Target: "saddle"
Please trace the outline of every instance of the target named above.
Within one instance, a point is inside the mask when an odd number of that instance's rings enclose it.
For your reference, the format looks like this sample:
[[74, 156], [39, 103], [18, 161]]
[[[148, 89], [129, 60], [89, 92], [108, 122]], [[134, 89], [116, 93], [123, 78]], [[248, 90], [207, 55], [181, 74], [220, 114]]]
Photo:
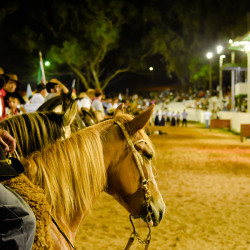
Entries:
[[14, 178], [1, 182], [4, 185], [8, 186], [22, 197], [26, 202], [30, 206], [34, 213], [36, 218], [36, 230], [34, 242], [32, 250], [42, 250], [40, 249], [52, 250], [53, 246], [51, 236], [49, 230], [49, 226], [52, 222], [50, 214], [50, 206], [47, 201], [43, 190], [39, 187], [32, 183], [24, 174], [20, 174], [20, 175]]

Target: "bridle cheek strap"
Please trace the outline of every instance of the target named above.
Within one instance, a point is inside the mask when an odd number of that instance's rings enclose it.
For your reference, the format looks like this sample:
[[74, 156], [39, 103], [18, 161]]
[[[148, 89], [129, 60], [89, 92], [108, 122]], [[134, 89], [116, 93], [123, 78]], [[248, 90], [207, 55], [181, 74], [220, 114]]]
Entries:
[[131, 246], [133, 242], [135, 237], [136, 237], [141, 244], [145, 244], [145, 250], [148, 249], [151, 237], [151, 231], [150, 227], [148, 223], [151, 219], [151, 213], [149, 210], [150, 203], [151, 199], [151, 195], [148, 186], [149, 179], [146, 179], [142, 168], [143, 160], [143, 159], [139, 152], [136, 150], [134, 145], [141, 142], [147, 142], [144, 140], [139, 140], [134, 143], [133, 142], [130, 135], [125, 127], [122, 123], [115, 119], [114, 118], [114, 123], [118, 125], [122, 131], [132, 152], [134, 158], [136, 162], [137, 167], [141, 177], [141, 184], [145, 191], [145, 201], [147, 208], [147, 212], [146, 221], [149, 231], [149, 232], [145, 241], [141, 240], [138, 234], [135, 229], [132, 219], [132, 217], [130, 214], [130, 220], [133, 227], [133, 231], [125, 248], [125, 250], [128, 250]]
[[[142, 169], [142, 165], [143, 161], [142, 157], [136, 149], [135, 150], [134, 144], [126, 128], [125, 127], [122, 123], [115, 119], [114, 121], [121, 129], [126, 139], [131, 150], [137, 165], [140, 175], [142, 179], [142, 184], [146, 183], [147, 182], [143, 171]], [[143, 141], [145, 142], [144, 140], [140, 140], [135, 143], [135, 144]]]

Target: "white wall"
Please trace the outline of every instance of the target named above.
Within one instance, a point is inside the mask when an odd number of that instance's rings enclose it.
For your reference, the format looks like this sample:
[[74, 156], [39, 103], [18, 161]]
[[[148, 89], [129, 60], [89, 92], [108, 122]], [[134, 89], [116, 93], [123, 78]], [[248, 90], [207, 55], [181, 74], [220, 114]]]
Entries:
[[[217, 113], [218, 117], [221, 119], [227, 119], [231, 120], [231, 129], [233, 132], [240, 133], [240, 128], [241, 124], [250, 124], [250, 113], [236, 112], [222, 111]], [[170, 111], [174, 110], [174, 112], [179, 111], [181, 114], [184, 108], [188, 113], [188, 115], [187, 120], [196, 122], [205, 123], [204, 116], [204, 110], [197, 109], [193, 108], [186, 108], [184, 104], [180, 103], [171, 103], [171, 105], [166, 105], [166, 107], [168, 107]], [[162, 106], [163, 105], [156, 105], [156, 110], [161, 110]]]
[[250, 124], [250, 115], [249, 113], [237, 112], [219, 112], [218, 115], [220, 119], [230, 119], [231, 121], [231, 130], [235, 132], [240, 133], [240, 125], [243, 124]]
[[[240, 130], [241, 124], [250, 124], [250, 114], [248, 113], [238, 112], [234, 112], [222, 111], [217, 113], [219, 119], [226, 119], [231, 120], [231, 130], [235, 132], [240, 133]], [[188, 120], [203, 123], [205, 123], [204, 118], [204, 112], [206, 112], [202, 110], [188, 109], [187, 108], [188, 116]]]

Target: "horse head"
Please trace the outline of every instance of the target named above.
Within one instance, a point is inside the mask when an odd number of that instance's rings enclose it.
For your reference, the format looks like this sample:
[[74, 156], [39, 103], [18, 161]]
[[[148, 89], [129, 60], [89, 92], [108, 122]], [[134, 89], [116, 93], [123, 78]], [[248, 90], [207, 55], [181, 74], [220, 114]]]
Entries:
[[[67, 93], [62, 92], [60, 95], [61, 96], [56, 96], [49, 99], [42, 104], [37, 110], [38, 111], [52, 111], [57, 113], [61, 113], [66, 112], [66, 111], [72, 104], [74, 102], [77, 100], [72, 97], [72, 90]], [[72, 123], [71, 128], [73, 132], [75, 132], [86, 127], [86, 123], [84, 121], [80, 116], [80, 114], [78, 111], [73, 122]]]
[[90, 109], [82, 107], [79, 112], [81, 118], [85, 123], [87, 127], [95, 124], [99, 122], [98, 121], [93, 110], [92, 109], [91, 107]]
[[[159, 191], [152, 169], [152, 159], [154, 155], [154, 151], [150, 140], [143, 130], [144, 127], [148, 124], [153, 112], [153, 106], [131, 120], [122, 120], [118, 117], [123, 113], [123, 105], [121, 104], [116, 110], [114, 114], [114, 120], [117, 125], [115, 134], [123, 141], [118, 143], [113, 143], [114, 150], [120, 148], [119, 153], [116, 154], [110, 162], [107, 172], [108, 181], [107, 186], [107, 193], [111, 194], [117, 201], [127, 209], [134, 218], [141, 218], [148, 222], [153, 221], [153, 226], [157, 226], [163, 217], [165, 210], [165, 204]], [[112, 148], [103, 149], [111, 152]]]

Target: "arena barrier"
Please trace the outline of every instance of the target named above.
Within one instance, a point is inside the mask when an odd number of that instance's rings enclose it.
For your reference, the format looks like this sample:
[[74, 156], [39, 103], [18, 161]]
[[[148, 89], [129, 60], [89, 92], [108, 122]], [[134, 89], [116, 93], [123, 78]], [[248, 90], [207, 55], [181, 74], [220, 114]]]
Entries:
[[229, 131], [230, 129], [230, 120], [222, 119], [212, 119], [210, 122], [210, 132], [211, 130], [211, 129], [216, 128], [228, 128]]
[[243, 137], [250, 137], [250, 124], [241, 124], [241, 128], [240, 132], [241, 142], [243, 142]]

